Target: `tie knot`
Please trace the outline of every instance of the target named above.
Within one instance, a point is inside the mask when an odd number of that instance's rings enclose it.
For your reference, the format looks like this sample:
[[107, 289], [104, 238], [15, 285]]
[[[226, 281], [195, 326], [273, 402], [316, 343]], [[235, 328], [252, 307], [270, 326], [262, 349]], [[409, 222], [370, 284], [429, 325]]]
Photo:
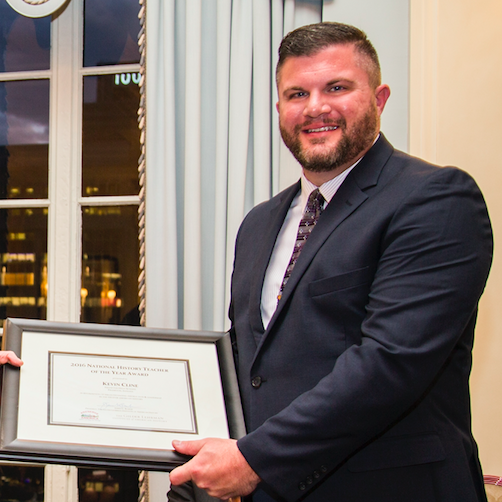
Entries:
[[325, 200], [323, 196], [320, 192], [318, 188], [310, 193], [307, 204], [306, 208], [305, 213], [315, 213], [317, 218], [322, 211]]

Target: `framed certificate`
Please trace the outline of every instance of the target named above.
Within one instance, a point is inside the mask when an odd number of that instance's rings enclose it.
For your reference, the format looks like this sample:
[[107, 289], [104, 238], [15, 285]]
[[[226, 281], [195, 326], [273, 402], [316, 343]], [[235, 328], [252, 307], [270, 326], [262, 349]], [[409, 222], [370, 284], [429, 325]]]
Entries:
[[169, 470], [186, 461], [187, 457], [174, 452], [172, 439], [191, 440], [208, 437], [239, 438], [245, 433], [243, 418], [229, 335], [225, 333], [158, 329], [112, 325], [64, 323], [22, 319], [6, 319], [1, 349], [14, 351], [24, 362], [22, 368], [4, 365], [0, 409], [0, 459], [30, 461], [89, 466], [127, 467], [151, 470]]

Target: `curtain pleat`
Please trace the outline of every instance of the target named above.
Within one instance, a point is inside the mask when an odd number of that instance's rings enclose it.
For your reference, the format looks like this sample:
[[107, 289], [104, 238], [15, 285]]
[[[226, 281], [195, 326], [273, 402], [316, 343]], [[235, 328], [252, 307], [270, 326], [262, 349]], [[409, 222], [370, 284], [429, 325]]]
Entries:
[[185, 151], [184, 174], [185, 178], [184, 195], [184, 315], [183, 328], [188, 329], [202, 329], [202, 256], [201, 211], [202, 207], [201, 178], [201, 139], [202, 113], [201, 90], [202, 82], [201, 51], [202, 35], [201, 0], [186, 0], [186, 51], [185, 62], [186, 66], [185, 91]]
[[271, 194], [271, 138], [270, 133], [271, 129], [272, 107], [271, 95], [272, 83], [270, 79], [271, 56], [270, 52], [271, 34], [271, 17], [269, 0], [253, 0], [253, 37], [252, 44], [253, 48], [252, 65], [253, 70], [252, 77], [252, 93], [253, 113], [252, 117], [253, 129], [253, 163], [252, 168], [254, 176], [254, 204], [267, 200]]
[[214, 237], [213, 299], [212, 312], [213, 320], [211, 328], [220, 331], [225, 330], [225, 323], [227, 304], [226, 286], [227, 282], [227, 210], [228, 172], [229, 118], [230, 58], [230, 39], [232, 0], [218, 0], [217, 13], [217, 53], [216, 58], [217, 76], [216, 99], [217, 106], [216, 117], [216, 153], [215, 176], [215, 214]]
[[148, 76], [145, 81], [146, 89], [146, 156], [145, 235], [145, 285], [147, 324], [153, 327], [177, 328], [178, 324], [178, 272], [176, 224], [168, 217], [176, 214], [177, 196], [176, 192], [175, 151], [176, 136], [175, 109], [175, 98], [173, 93], [168, 93], [165, 89], [174, 89], [175, 83], [173, 69], [175, 65], [174, 28], [174, 0], [149, 0], [147, 8], [147, 56]]

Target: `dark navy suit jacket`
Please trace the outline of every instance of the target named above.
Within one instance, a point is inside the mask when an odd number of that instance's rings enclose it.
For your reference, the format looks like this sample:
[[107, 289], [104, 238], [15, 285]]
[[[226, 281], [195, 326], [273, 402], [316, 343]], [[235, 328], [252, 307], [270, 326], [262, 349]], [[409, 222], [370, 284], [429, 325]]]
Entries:
[[486, 282], [492, 255], [491, 226], [481, 193], [469, 174], [455, 168], [440, 168], [397, 151], [382, 136], [349, 175], [324, 211], [303, 249], [268, 328], [264, 330], [260, 314], [261, 289], [273, 246], [290, 204], [300, 187], [299, 183], [253, 209], [243, 221], [236, 243], [230, 312], [237, 367], [248, 434], [237, 442], [241, 452], [263, 481], [252, 500], [370, 502], [465, 502], [485, 500], [476, 444], [472, 436], [468, 382], [471, 365], [471, 353], [478, 301]]

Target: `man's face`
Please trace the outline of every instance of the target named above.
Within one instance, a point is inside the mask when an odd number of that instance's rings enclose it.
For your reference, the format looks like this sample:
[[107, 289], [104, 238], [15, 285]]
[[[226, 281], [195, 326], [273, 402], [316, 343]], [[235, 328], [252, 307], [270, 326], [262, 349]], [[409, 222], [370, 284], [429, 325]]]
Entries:
[[364, 67], [364, 56], [359, 55], [351, 44], [330, 46], [311, 56], [301, 57], [289, 57], [284, 63], [278, 75], [278, 89], [279, 99], [277, 105], [279, 115], [281, 134], [286, 145], [306, 171], [321, 173], [333, 171], [334, 176], [346, 169], [362, 156], [371, 146], [379, 130], [380, 116], [390, 92], [388, 86], [382, 85], [375, 89], [370, 84], [368, 73]]

